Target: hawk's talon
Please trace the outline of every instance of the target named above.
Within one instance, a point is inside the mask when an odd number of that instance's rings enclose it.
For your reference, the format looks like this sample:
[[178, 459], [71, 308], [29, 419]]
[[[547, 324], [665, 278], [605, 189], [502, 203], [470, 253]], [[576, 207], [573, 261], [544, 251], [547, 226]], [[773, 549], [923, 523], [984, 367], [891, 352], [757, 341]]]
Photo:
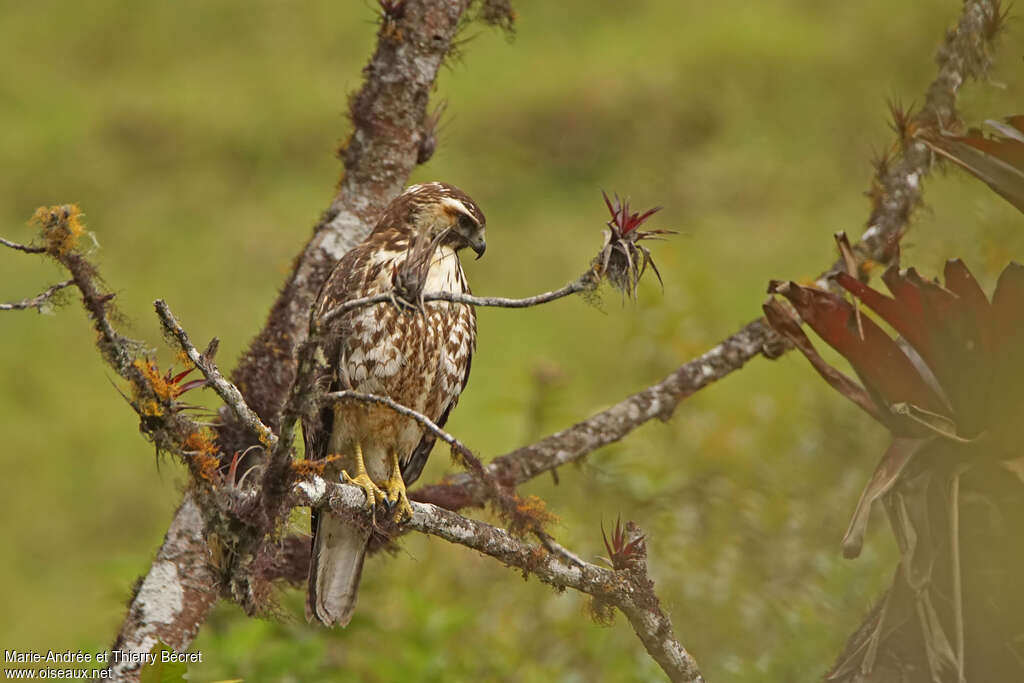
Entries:
[[389, 297], [391, 304], [395, 306], [401, 314], [409, 314], [422, 313], [422, 305], [418, 305], [409, 301], [395, 290], [394, 289], [389, 292]]
[[357, 486], [362, 489], [366, 497], [366, 507], [374, 509], [378, 502], [386, 501], [386, 496], [383, 490], [374, 483], [365, 471], [357, 473], [355, 477], [350, 476], [345, 470], [341, 473], [345, 482]]
[[367, 472], [365, 466], [361, 445], [357, 442], [355, 445], [355, 477], [349, 475], [347, 471], [342, 470], [342, 476], [344, 481], [355, 485], [359, 487], [363, 490], [366, 497], [366, 507], [374, 511], [377, 503], [385, 499], [385, 494], [376, 483], [372, 481]]
[[406, 487], [401, 474], [397, 453], [393, 452], [390, 455], [390, 470], [389, 477], [383, 485], [385, 496], [389, 509], [395, 508], [394, 520], [397, 524], [412, 518], [413, 511], [407, 495]]

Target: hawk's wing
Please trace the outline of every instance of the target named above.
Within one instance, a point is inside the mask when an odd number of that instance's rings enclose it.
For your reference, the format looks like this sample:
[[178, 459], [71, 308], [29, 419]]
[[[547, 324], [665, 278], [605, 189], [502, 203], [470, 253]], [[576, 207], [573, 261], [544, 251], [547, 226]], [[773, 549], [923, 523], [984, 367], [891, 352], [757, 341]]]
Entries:
[[[421, 440], [414, 450], [409, 458], [401, 467], [401, 474], [404, 482], [408, 487], [419, 478], [431, 452], [436, 440], [435, 435], [429, 432], [425, 432]], [[467, 385], [471, 368], [473, 351], [471, 347], [466, 360], [465, 370], [458, 392], [445, 408], [436, 423], [438, 427], [443, 429], [451, 412], [457, 404], [459, 396]]]
[[[345, 254], [322, 286], [312, 310], [312, 315], [319, 317], [345, 301], [362, 297], [367, 286], [377, 275], [379, 270], [372, 266], [372, 247], [362, 243]], [[345, 316], [340, 316], [323, 335], [324, 355], [328, 362], [326, 367], [318, 366], [314, 378], [314, 386], [317, 391], [331, 392], [349, 388], [341, 386], [339, 371], [340, 354], [347, 333], [342, 320]], [[334, 426], [334, 407], [327, 403], [314, 416], [301, 419], [306, 459], [315, 460], [327, 457]], [[315, 508], [312, 512], [312, 528], [316, 530], [319, 513]]]

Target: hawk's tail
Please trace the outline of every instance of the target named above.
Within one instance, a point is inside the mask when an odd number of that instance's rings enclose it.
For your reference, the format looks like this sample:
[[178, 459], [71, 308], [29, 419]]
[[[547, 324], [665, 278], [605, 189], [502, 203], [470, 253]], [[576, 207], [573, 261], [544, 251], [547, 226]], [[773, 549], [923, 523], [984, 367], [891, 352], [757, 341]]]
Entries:
[[369, 537], [370, 531], [340, 519], [327, 511], [319, 514], [315, 525], [307, 605], [307, 619], [315, 618], [327, 626], [344, 626], [349, 623], [356, 604], [358, 587]]

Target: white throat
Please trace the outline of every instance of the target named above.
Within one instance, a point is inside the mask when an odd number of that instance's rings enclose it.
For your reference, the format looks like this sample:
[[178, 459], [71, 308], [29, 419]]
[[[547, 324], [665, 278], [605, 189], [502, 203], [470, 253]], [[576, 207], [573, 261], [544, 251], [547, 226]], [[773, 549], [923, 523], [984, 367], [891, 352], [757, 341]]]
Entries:
[[428, 271], [423, 291], [427, 293], [441, 291], [461, 293], [465, 291], [461, 265], [457, 254], [450, 246], [439, 246], [435, 251]]

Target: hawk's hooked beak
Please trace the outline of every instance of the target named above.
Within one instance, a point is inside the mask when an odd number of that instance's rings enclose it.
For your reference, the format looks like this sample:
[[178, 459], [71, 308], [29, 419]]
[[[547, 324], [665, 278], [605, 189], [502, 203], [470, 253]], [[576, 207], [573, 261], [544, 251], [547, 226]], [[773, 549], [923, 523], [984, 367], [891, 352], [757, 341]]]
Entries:
[[466, 239], [470, 247], [477, 255], [476, 260], [479, 260], [484, 254], [486, 250], [486, 240], [481, 232]]

